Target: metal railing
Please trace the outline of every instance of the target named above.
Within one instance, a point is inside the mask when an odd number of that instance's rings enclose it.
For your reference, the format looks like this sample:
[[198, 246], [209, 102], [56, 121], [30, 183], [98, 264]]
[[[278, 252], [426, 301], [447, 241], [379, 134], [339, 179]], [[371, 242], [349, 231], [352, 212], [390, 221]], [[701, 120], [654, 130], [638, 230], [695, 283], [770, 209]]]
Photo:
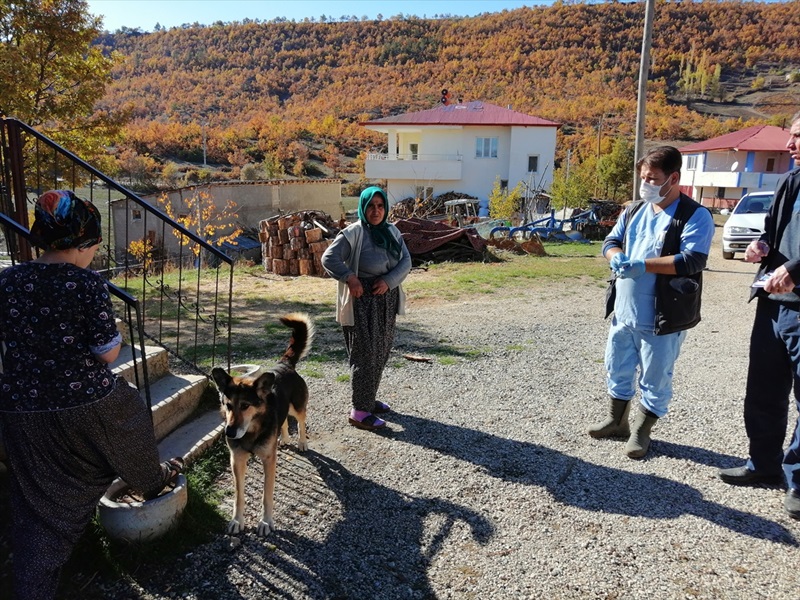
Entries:
[[13, 118], [1, 118], [0, 123], [0, 210], [8, 253], [13, 263], [33, 259], [33, 251], [25, 235], [36, 198], [48, 189], [68, 189], [96, 205], [103, 215], [103, 239], [92, 266], [109, 280], [116, 299], [131, 316], [125, 320], [135, 338], [147, 339], [164, 348], [189, 368], [205, 375], [217, 364], [230, 365], [233, 259], [208, 242], [94, 167], [29, 126]]

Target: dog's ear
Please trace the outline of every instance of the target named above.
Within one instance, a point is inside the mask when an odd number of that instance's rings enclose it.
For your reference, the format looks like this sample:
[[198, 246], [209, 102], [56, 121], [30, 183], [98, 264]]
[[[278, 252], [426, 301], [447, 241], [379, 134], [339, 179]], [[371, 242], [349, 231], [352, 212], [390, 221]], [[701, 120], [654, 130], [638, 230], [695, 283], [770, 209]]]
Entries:
[[220, 392], [223, 392], [232, 379], [230, 375], [223, 369], [219, 367], [212, 368], [211, 374], [215, 384]]
[[275, 374], [272, 372], [266, 372], [257, 378], [254, 384], [257, 394], [262, 400], [266, 400], [275, 381]]

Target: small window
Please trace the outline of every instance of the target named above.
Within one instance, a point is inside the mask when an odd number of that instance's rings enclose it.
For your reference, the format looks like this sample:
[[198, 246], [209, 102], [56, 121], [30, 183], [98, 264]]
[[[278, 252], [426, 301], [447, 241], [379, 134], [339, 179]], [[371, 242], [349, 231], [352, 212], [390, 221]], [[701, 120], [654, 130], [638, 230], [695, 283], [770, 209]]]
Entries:
[[132, 209], [132, 216], [131, 214], [132, 221], [141, 221], [142, 219], [142, 211], [139, 209]]
[[534, 173], [538, 172], [538, 162], [539, 158], [537, 154], [536, 156], [528, 156], [528, 172]]
[[768, 158], [766, 162], [766, 167], [765, 171], [768, 172], [774, 172], [775, 168], [775, 159], [773, 158]]
[[716, 197], [719, 199], [725, 198], [725, 188], [723, 187], [718, 187], [717, 189], [717, 193]]
[[476, 138], [476, 158], [497, 158], [498, 152], [498, 137], [493, 137], [491, 138]]
[[433, 196], [433, 187], [415, 186], [415, 197], [420, 200], [430, 200]]
[[500, 186], [502, 190], [507, 190], [508, 188], [508, 180], [501, 180], [500, 182]]
[[686, 157], [686, 169], [689, 170], [696, 170], [697, 166], [697, 156], [695, 155], [690, 155]]

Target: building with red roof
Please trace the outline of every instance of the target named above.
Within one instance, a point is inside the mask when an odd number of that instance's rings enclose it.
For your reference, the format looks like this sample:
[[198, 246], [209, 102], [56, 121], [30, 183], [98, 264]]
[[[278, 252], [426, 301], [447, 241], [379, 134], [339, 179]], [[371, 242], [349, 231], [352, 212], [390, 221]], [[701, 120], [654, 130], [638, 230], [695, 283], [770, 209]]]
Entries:
[[714, 207], [732, 208], [745, 193], [756, 191], [774, 191], [779, 177], [793, 167], [786, 144], [789, 137], [788, 130], [775, 126], [761, 125], [746, 128], [742, 130], [679, 148], [684, 158], [680, 183], [685, 193], [707, 206]]
[[549, 188], [552, 178], [558, 123], [483, 102], [460, 103], [441, 105], [431, 109], [363, 122], [364, 127], [387, 134], [387, 151], [383, 153], [369, 153], [365, 165], [365, 176], [369, 179], [386, 179], [390, 203], [410, 197], [427, 198], [451, 191], [468, 194], [479, 199], [487, 199], [497, 179], [512, 189], [521, 181], [531, 191]]

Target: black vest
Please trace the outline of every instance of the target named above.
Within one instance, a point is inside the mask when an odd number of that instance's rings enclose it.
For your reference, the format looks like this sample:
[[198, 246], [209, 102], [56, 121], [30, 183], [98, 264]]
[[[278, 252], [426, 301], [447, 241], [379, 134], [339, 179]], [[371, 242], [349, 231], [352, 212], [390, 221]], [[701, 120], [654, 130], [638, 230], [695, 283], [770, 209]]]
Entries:
[[[692, 275], [656, 275], [656, 315], [654, 329], [657, 336], [677, 332], [694, 327], [701, 319], [700, 315], [702, 284], [702, 271]], [[684, 226], [701, 205], [682, 193], [678, 200], [678, 205], [666, 231], [661, 256], [674, 255], [680, 253], [680, 242]], [[612, 312], [616, 277], [612, 275], [609, 299], [607, 300], [606, 317]], [[630, 205], [626, 210], [628, 221], [646, 203], [641, 200]], [[623, 253], [625, 251], [623, 235]]]

